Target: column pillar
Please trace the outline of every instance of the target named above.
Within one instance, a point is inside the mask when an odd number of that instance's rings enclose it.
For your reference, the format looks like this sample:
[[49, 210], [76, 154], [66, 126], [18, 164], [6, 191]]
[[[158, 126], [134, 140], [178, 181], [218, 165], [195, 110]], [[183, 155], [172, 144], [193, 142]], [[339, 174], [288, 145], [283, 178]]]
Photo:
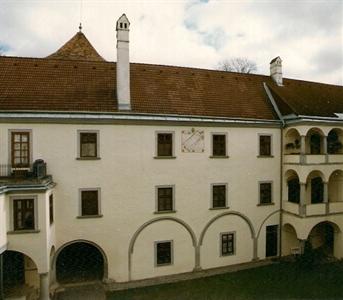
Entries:
[[328, 182], [323, 182], [323, 202], [325, 203], [326, 207], [326, 214], [330, 213], [329, 212], [328, 191]]
[[324, 150], [323, 154], [325, 155], [325, 163], [328, 163], [329, 162], [328, 151], [327, 140], [327, 136], [324, 136], [323, 139], [323, 152]]
[[299, 211], [299, 215], [301, 216], [305, 216], [306, 214], [306, 184], [304, 183], [300, 183], [300, 196]]
[[38, 275], [40, 275], [40, 296], [39, 300], [50, 300], [49, 282], [49, 273], [43, 273]]
[[259, 260], [258, 253], [258, 240], [255, 236], [253, 239], [253, 261], [255, 261]]
[[303, 164], [305, 163], [305, 157], [306, 141], [306, 136], [302, 135], [301, 134], [300, 143], [300, 163]]
[[196, 245], [198, 246], [195, 246], [195, 266], [193, 270], [194, 271], [198, 271], [202, 270], [201, 266], [200, 265], [200, 245]]
[[299, 239], [300, 249], [300, 253], [303, 254], [304, 254], [305, 248], [306, 239]]

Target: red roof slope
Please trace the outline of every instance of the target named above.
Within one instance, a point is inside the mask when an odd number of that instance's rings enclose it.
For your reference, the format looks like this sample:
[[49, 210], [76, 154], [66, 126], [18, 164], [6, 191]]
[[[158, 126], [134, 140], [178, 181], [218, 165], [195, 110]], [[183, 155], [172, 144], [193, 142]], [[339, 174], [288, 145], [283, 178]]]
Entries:
[[[132, 111], [139, 113], [151, 113], [244, 118], [275, 119], [274, 113], [263, 88], [263, 82], [270, 80], [266, 76], [243, 74], [177, 67], [141, 64], [130, 64], [131, 72], [131, 97]], [[116, 87], [116, 72], [115, 63], [29, 58], [0, 57], [0, 110], [60, 111], [78, 111], [117, 112]]]

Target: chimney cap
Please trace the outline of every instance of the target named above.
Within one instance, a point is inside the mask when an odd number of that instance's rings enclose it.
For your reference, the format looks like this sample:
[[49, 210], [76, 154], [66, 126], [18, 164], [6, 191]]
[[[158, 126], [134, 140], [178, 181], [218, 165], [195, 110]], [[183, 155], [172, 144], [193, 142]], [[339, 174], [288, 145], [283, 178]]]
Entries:
[[129, 30], [130, 23], [125, 13], [124, 12], [118, 20], [117, 19], [116, 26], [116, 30]]
[[281, 60], [280, 56], [278, 56], [276, 57], [270, 61], [270, 65], [271, 64], [277, 61], [278, 59], [281, 63], [283, 61]]

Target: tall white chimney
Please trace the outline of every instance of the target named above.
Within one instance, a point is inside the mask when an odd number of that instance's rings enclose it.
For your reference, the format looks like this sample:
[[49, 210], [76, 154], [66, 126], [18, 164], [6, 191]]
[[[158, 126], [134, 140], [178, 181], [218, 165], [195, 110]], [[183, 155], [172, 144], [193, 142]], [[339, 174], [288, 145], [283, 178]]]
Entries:
[[279, 87], [283, 85], [282, 70], [282, 61], [280, 57], [279, 56], [270, 61], [270, 75]]
[[129, 49], [129, 29], [130, 23], [128, 19], [124, 13], [118, 20], [116, 24], [117, 38], [117, 55], [116, 70], [117, 76], [116, 80], [117, 92], [118, 110], [131, 110], [130, 95], [130, 72]]

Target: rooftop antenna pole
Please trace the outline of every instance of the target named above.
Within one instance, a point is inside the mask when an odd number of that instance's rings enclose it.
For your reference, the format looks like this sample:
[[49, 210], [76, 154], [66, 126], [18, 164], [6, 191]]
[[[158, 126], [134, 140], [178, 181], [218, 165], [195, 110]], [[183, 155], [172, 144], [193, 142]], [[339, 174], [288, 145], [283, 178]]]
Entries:
[[82, 19], [83, 15], [82, 17], [83, 9], [83, 0], [80, 0], [80, 17], [79, 15], [80, 19], [79, 28], [79, 32], [83, 31], [82, 30]]

